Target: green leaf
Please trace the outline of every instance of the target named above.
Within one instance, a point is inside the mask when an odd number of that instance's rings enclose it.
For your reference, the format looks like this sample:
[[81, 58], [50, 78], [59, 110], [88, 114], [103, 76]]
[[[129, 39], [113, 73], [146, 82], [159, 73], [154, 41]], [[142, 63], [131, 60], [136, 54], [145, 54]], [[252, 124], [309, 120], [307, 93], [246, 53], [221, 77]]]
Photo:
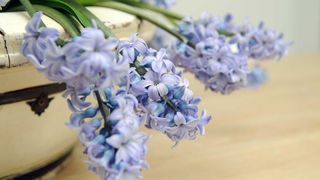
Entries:
[[[118, 2], [133, 6], [143, 9], [147, 9], [158, 13], [163, 15], [170, 19], [175, 20], [181, 20], [185, 17], [181, 15], [176, 13], [173, 11], [168, 10], [160, 7], [139, 1], [127, 0], [115, 0]], [[103, 0], [105, 1], [107, 0]]]
[[71, 0], [66, 1], [60, 0], [35, 0], [36, 3], [39, 4], [46, 6], [49, 6], [54, 8], [61, 9], [66, 11], [70, 14], [76, 17], [79, 21], [84, 27], [88, 27], [92, 26], [91, 20], [80, 11], [85, 7], [81, 6], [79, 8], [79, 5], [73, 1]]
[[222, 29], [217, 29], [217, 30], [220, 35], [224, 35], [228, 37], [230, 37], [234, 36], [234, 33], [226, 31]]
[[66, 15], [52, 8], [46, 6], [40, 5], [33, 5], [34, 9], [38, 11], [42, 11], [43, 13], [51, 18], [61, 25], [65, 30], [67, 32], [73, 37], [79, 35], [79, 30], [76, 25], [75, 22]]
[[83, 5], [92, 5], [102, 0], [77, 0], [75, 1]]
[[98, 28], [99, 28], [104, 32], [105, 36], [113, 36], [113, 34], [109, 28], [105, 26], [103, 22], [92, 13], [86, 8], [82, 5], [77, 2], [78, 1], [70, 0], [66, 1], [60, 0], [34, 0], [38, 3], [43, 5], [52, 7], [64, 10], [66, 11], [77, 18], [82, 25], [82, 26], [87, 27], [92, 27], [92, 20], [95, 20], [97, 24]]
[[162, 22], [160, 21], [156, 18], [145, 13], [138, 8], [133, 7], [129, 5], [124, 4], [119, 2], [105, 0], [95, 4], [97, 6], [105, 7], [118, 10], [130, 14], [134, 15], [155, 25], [174, 36], [181, 41], [187, 43], [189, 46], [194, 47], [195, 47], [187, 38], [183, 36], [178, 32], [176, 30], [172, 29]]

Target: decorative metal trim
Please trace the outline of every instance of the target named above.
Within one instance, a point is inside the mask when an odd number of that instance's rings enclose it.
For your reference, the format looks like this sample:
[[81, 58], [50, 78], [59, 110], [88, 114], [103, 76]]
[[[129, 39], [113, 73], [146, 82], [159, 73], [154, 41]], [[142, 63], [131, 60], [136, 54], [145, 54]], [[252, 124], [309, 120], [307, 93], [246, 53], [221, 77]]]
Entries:
[[52, 94], [64, 91], [66, 89], [66, 85], [65, 84], [53, 83], [55, 84], [50, 84], [32, 87], [18, 90], [2, 93], [0, 93], [0, 105], [8, 104], [13, 103], [19, 102], [21, 101], [25, 101], [37, 98], [41, 96], [41, 94], [43, 94], [47, 96]]
[[47, 94], [41, 93], [36, 99], [32, 101], [28, 101], [27, 104], [30, 105], [32, 111], [39, 116], [44, 112], [47, 107], [48, 109], [48, 107], [50, 103], [53, 99], [53, 97], [51, 98], [49, 98]]

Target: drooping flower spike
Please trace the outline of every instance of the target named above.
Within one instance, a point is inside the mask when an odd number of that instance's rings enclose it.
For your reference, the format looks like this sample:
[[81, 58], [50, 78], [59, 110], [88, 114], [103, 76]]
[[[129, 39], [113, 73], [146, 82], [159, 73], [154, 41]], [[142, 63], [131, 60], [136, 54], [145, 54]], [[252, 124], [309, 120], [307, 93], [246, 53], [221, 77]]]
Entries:
[[[247, 64], [249, 58], [259, 60], [271, 58], [281, 58], [286, 52], [289, 44], [284, 42], [282, 34], [267, 28], [262, 24], [256, 28], [245, 21], [240, 25], [234, 25], [231, 14], [221, 18], [206, 14], [196, 21], [189, 17], [182, 19], [171, 13], [172, 20], [181, 20], [177, 28], [178, 38], [182, 40], [186, 38], [189, 42], [174, 41], [172, 46], [167, 45], [168, 51], [160, 47], [156, 50], [148, 47], [147, 43], [135, 33], [125, 42], [112, 37], [105, 37], [105, 33], [99, 29], [94, 20], [93, 27], [85, 27], [75, 34], [73, 38], [60, 43], [59, 34], [56, 29], [41, 27], [41, 20], [42, 12], [37, 12], [26, 27], [26, 33], [22, 46], [22, 54], [32, 62], [38, 70], [50, 80], [66, 84], [67, 88], [64, 95], [72, 112], [70, 119], [67, 125], [78, 132], [80, 141], [84, 146], [84, 152], [88, 157], [87, 163], [90, 170], [96, 173], [104, 180], [137, 179], [142, 179], [141, 171], [148, 167], [145, 157], [147, 150], [146, 143], [150, 137], [139, 131], [141, 125], [159, 131], [169, 137], [176, 144], [185, 139], [194, 140], [198, 134], [204, 135], [206, 125], [211, 121], [211, 116], [207, 116], [205, 110], [200, 113], [199, 108], [200, 98], [196, 97], [189, 87], [189, 82], [183, 78], [183, 72], [175, 67], [179, 66], [195, 74], [196, 78], [203, 82], [208, 89], [225, 94], [245, 86], [256, 86], [264, 81], [262, 72], [258, 68], [250, 70]], [[174, 0], [138, 0], [167, 9], [173, 4]], [[121, 9], [123, 2], [109, 2], [112, 7]], [[88, 96], [94, 94], [97, 103], [88, 102]], [[81, 24], [87, 26], [83, 19], [77, 17]], [[102, 22], [96, 19], [100, 28]], [[143, 18], [142, 13], [137, 13], [139, 17]], [[167, 10], [157, 9], [162, 13]], [[128, 12], [135, 13], [130, 8]]]
[[189, 71], [195, 74], [196, 78], [203, 82], [205, 86], [213, 91], [219, 92], [223, 94], [227, 94], [241, 87], [243, 87], [248, 70], [247, 63], [247, 57], [242, 54], [234, 52], [231, 45], [227, 41], [226, 37], [219, 35], [216, 28], [212, 28], [208, 22], [203, 20], [204, 23], [194, 23], [190, 18], [186, 18], [180, 26], [180, 32], [186, 36], [191, 41], [195, 44], [195, 49], [192, 48], [183, 43], [178, 42], [174, 50], [175, 51], [174, 56], [177, 59], [176, 64], [185, 68]]
[[[169, 59], [164, 49], [157, 51], [153, 49], [149, 49], [142, 53], [136, 50], [132, 65], [133, 67], [128, 76], [129, 84], [130, 84], [128, 92], [136, 96], [141, 106], [147, 113], [146, 127], [157, 130], [167, 135], [171, 139], [177, 143], [183, 139], [194, 139], [198, 133], [203, 133], [203, 127], [210, 121], [211, 117], [203, 115], [202, 117], [198, 117], [198, 103], [200, 102], [199, 98], [193, 97], [193, 93], [188, 87], [188, 82], [182, 78], [182, 73], [176, 71], [175, 65]], [[122, 53], [122, 49], [118, 49], [120, 56], [126, 53]], [[142, 73], [137, 70], [144, 69]], [[123, 47], [124, 52], [128, 50]]]
[[[85, 148], [85, 152], [88, 156], [89, 169], [100, 175], [102, 179], [141, 178], [141, 170], [148, 167], [145, 159], [146, 143], [149, 138], [143, 133], [139, 132], [140, 125], [145, 124], [149, 128], [155, 129], [164, 133], [171, 139], [177, 143], [183, 139], [195, 139], [197, 134], [204, 135], [204, 126], [212, 119], [203, 112], [201, 117], [198, 117], [198, 108], [199, 98], [194, 98], [192, 92], [188, 87], [188, 82], [182, 78], [182, 73], [176, 71], [175, 65], [169, 59], [164, 49], [158, 51], [148, 48], [147, 44], [134, 33], [129, 41], [119, 41], [113, 38], [105, 38], [101, 30], [94, 27], [84, 28], [80, 35], [62, 45], [57, 45], [56, 41], [58, 36], [37, 36], [48, 28], [39, 28], [41, 13], [36, 13], [29, 25], [29, 29], [25, 38], [33, 37], [33, 44], [25, 40], [23, 46], [29, 48], [23, 48], [24, 55], [28, 58], [32, 57], [31, 61], [35, 64], [39, 71], [45, 74], [47, 78], [54, 81], [66, 83], [68, 87], [63, 96], [69, 97], [68, 102], [70, 108], [73, 112], [67, 125], [78, 131], [80, 140]], [[109, 115], [105, 117], [100, 113], [101, 106], [94, 106], [85, 100], [94, 91], [103, 92], [104, 108]], [[113, 89], [115, 85], [123, 86], [123, 81], [127, 81], [129, 85], [127, 90], [120, 89], [115, 93]], [[44, 42], [40, 53], [26, 50], [36, 48], [39, 41]], [[49, 30], [55, 32], [54, 28]]]
[[89, 108], [81, 112], [76, 112], [72, 114], [70, 121], [70, 125], [78, 131], [80, 140], [85, 147], [84, 153], [88, 155], [87, 162], [89, 169], [99, 175], [103, 179], [110, 180], [126, 178], [141, 179], [141, 170], [148, 167], [145, 157], [147, 150], [146, 143], [149, 138], [146, 134], [139, 132], [139, 127], [143, 121], [142, 117], [138, 115], [137, 102], [138, 102], [134, 96], [126, 94], [124, 90], [120, 90], [115, 93], [110, 89], [105, 89], [105, 95], [108, 99], [107, 103], [110, 111], [110, 115], [104, 122], [97, 114], [99, 108]]
[[[78, 95], [88, 94], [89, 93], [84, 93], [96, 88], [108, 88], [120, 83], [121, 79], [126, 75], [130, 64], [124, 59], [115, 59], [115, 50], [118, 44], [118, 40], [111, 37], [105, 39], [103, 32], [94, 25], [93, 27], [84, 28], [79, 36], [73, 39], [62, 46], [55, 43], [58, 37], [58, 31], [51, 28], [39, 27], [42, 14], [41, 12], [37, 12], [28, 24], [26, 30], [27, 31], [22, 46], [22, 54], [30, 60], [37, 68], [41, 72], [45, 74], [47, 78], [53, 81], [66, 83], [68, 88], [66, 95], [69, 95], [74, 101]], [[73, 104], [79, 108], [82, 108], [89, 104], [80, 102], [82, 101], [78, 99], [78, 103]]]
[[[251, 58], [259, 60], [264, 59], [281, 58], [286, 52], [290, 44], [284, 42], [282, 34], [266, 28], [262, 23], [256, 28], [249, 24], [246, 19], [243, 24], [238, 26], [233, 23], [231, 15], [227, 15], [224, 19], [206, 14], [203, 14], [200, 20], [194, 21], [189, 17], [184, 18], [178, 27], [180, 33], [184, 35], [191, 42], [196, 46], [192, 48], [186, 44], [179, 41], [173, 45], [171, 50], [175, 65], [176, 64], [195, 74], [195, 77], [204, 83], [206, 87], [212, 90], [223, 94], [227, 94], [242, 87], [245, 87], [249, 71], [247, 64], [248, 59]], [[228, 35], [220, 32], [228, 32]]]

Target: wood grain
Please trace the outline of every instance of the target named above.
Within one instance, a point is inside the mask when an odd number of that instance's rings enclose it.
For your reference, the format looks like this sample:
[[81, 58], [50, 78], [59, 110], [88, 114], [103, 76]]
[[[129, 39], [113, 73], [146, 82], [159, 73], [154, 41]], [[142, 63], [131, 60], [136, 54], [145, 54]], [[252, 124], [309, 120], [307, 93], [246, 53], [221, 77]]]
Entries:
[[[152, 167], [144, 172], [145, 180], [188, 180], [239, 179], [250, 180], [261, 179], [316, 180], [320, 179], [320, 59], [320, 55], [314, 56], [302, 56], [290, 57], [278, 62], [269, 62], [263, 63], [269, 73], [269, 80], [266, 85], [256, 90], [246, 89], [236, 92], [228, 96], [224, 96], [203, 90], [203, 86], [195, 80], [191, 80], [190, 84], [195, 93], [203, 97], [202, 108], [206, 107], [207, 111], [214, 116], [214, 120], [207, 128], [207, 135], [194, 142], [184, 141], [175, 148], [171, 149], [172, 142], [161, 134], [147, 130], [152, 136], [149, 145], [148, 161]], [[57, 179], [93, 180], [98, 178], [86, 170], [86, 166], [81, 162], [86, 158], [81, 154], [82, 148], [78, 145], [71, 159], [71, 163], [61, 172]], [[189, 73], [188, 78], [193, 78]]]

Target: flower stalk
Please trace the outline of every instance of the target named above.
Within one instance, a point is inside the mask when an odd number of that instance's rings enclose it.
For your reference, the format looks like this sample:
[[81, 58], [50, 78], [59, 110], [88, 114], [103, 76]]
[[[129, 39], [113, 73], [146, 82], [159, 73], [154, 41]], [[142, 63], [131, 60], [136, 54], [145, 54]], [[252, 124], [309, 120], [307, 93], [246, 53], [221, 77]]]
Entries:
[[178, 32], [172, 29], [163, 23], [156, 20], [156, 18], [154, 18], [145, 14], [137, 9], [125, 4], [119, 2], [109, 1], [102, 1], [104, 2], [99, 2], [93, 5], [114, 9], [128, 13], [134, 15], [151, 23], [166, 31], [181, 41], [187, 44], [192, 47], [195, 47], [193, 43], [189, 41], [188, 40], [187, 38], [183, 36]]
[[106, 37], [113, 36], [115, 36], [114, 35], [110, 29], [98, 18], [85, 7], [76, 1], [72, 0], [65, 1], [61, 0], [35, 0], [36, 3], [41, 5], [59, 9], [63, 9], [69, 13], [69, 15], [74, 16], [79, 22], [83, 27], [92, 27], [92, 20], [94, 20], [97, 24], [98, 28], [102, 30], [104, 33]]
[[80, 32], [79, 29], [73, 21], [66, 15], [54, 9], [47, 6], [39, 5], [33, 5], [34, 8], [39, 11], [42, 11], [44, 14], [53, 19], [62, 26], [67, 33], [72, 37], [78, 36]]
[[[181, 21], [184, 17], [184, 16], [172, 11], [156, 6], [147, 3], [130, 0], [112, 0], [114, 1], [129, 5], [142, 9], [142, 10], [145, 9], [158, 13], [164, 16], [175, 26], [177, 26], [177, 21]], [[218, 33], [225, 36], [230, 37], [234, 36], [234, 33], [226, 31], [222, 29], [217, 29]], [[104, 0], [107, 1], [111, 1], [109, 0]]]
[[32, 17], [35, 12], [36, 14], [36, 11], [32, 5], [29, 0], [20, 0], [20, 2], [24, 7], [28, 14]]
[[170, 19], [175, 20], [181, 20], [185, 17], [184, 16], [172, 11], [156, 6], [146, 3], [137, 1], [129, 0], [117, 0], [115, 1], [119, 2], [136, 7], [143, 9], [146, 9], [151, 11], [156, 12], [165, 16]]
[[94, 93], [96, 97], [98, 104], [99, 110], [105, 122], [107, 121], [107, 117], [110, 115], [109, 108], [105, 105], [100, 92], [98, 91], [100, 90], [95, 90]]

